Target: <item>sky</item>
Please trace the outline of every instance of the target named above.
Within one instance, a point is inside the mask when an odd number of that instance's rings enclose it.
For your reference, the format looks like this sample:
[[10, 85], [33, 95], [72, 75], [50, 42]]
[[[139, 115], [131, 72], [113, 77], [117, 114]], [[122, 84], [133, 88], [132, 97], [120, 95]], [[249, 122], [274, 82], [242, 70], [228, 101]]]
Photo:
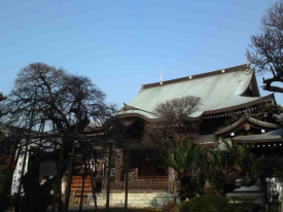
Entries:
[[[260, 32], [260, 20], [265, 11], [276, 1], [272, 0], [175, 0], [44, 0], [0, 0], [0, 91], [7, 95], [12, 88], [18, 72], [27, 65], [34, 62], [42, 62], [59, 68], [63, 68], [73, 74], [89, 77], [107, 96], [107, 101], [121, 105], [130, 101], [138, 92], [143, 84], [159, 81], [161, 70], [165, 80], [197, 74], [227, 68], [245, 63], [247, 63], [246, 54], [250, 41], [250, 36]], [[276, 95], [278, 103], [283, 104], [283, 95]], [[258, 79], [258, 84], [262, 83], [262, 75]], [[260, 94], [266, 95], [267, 91]]]

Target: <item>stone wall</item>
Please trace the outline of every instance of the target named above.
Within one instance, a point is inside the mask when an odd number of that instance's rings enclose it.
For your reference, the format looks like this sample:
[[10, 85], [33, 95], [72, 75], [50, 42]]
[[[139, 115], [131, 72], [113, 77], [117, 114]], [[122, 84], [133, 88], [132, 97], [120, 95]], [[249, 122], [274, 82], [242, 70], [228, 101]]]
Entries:
[[[164, 204], [165, 204], [169, 201], [173, 200], [173, 194], [168, 192], [129, 192], [128, 195], [128, 207], [131, 208], [162, 208]], [[125, 196], [125, 192], [112, 192], [110, 195], [110, 207], [124, 207]], [[97, 201], [98, 207], [105, 207], [106, 199], [106, 194], [104, 191], [103, 193], [99, 193], [97, 196]], [[84, 206], [90, 207], [94, 207], [94, 202], [92, 196], [88, 195], [86, 199], [84, 199]], [[75, 198], [77, 199], [73, 199], [73, 204], [78, 205], [79, 201], [79, 198]]]

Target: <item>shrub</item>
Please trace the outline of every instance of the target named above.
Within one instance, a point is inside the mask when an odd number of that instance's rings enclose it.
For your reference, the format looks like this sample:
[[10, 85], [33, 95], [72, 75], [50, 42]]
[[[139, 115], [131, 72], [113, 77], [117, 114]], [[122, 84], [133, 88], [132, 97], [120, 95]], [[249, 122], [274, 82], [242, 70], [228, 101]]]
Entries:
[[231, 198], [231, 202], [233, 202], [234, 208], [237, 208], [237, 211], [250, 212], [256, 212], [260, 211], [260, 205], [259, 205], [255, 203], [256, 199], [253, 197], [241, 196], [243, 197], [235, 197]]
[[168, 202], [164, 205], [162, 209], [164, 209], [161, 211], [166, 212], [179, 212], [179, 206], [175, 203], [172, 201], [170, 201]]
[[203, 195], [199, 197], [196, 197], [187, 202], [183, 202], [180, 207], [180, 212], [224, 212], [237, 211], [235, 210], [234, 210], [232, 205], [230, 204], [226, 198], [220, 195]]

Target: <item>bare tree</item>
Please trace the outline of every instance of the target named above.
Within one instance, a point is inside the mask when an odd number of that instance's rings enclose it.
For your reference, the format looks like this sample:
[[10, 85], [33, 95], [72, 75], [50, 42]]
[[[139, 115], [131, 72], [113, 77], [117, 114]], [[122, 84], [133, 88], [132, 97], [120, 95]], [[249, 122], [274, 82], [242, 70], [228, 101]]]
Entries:
[[186, 141], [193, 138], [195, 134], [197, 127], [200, 121], [191, 117], [192, 113], [197, 111], [197, 110], [200, 105], [200, 98], [191, 96], [179, 98], [168, 101], [157, 106], [154, 113], [158, 116], [158, 120], [154, 123], [147, 123], [145, 127], [145, 136], [143, 140], [149, 145], [164, 147], [168, 145], [172, 146], [181, 145]]
[[3, 101], [5, 99], [2, 93], [0, 91], [0, 101]]
[[[10, 194], [12, 179], [13, 171], [15, 167], [17, 158], [15, 158], [16, 148], [18, 141], [12, 141], [11, 138], [8, 138], [7, 133], [5, 128], [7, 128], [2, 124], [0, 124], [0, 211], [4, 211], [9, 207], [10, 201]], [[6, 98], [1, 92], [0, 95], [0, 102], [5, 100]], [[2, 110], [0, 110], [0, 119], [2, 115], [3, 115]], [[13, 132], [9, 132], [12, 133], [15, 135]]]
[[266, 73], [270, 73], [271, 77], [263, 80], [264, 84], [263, 88], [268, 91], [279, 92], [283, 93], [283, 89], [282, 86], [276, 86], [275, 82], [283, 83], [283, 1], [279, 0], [269, 9], [263, 17], [261, 23], [261, 34], [251, 36], [251, 42], [250, 49], [247, 53], [247, 57], [249, 61], [258, 72]]
[[[66, 171], [70, 172], [70, 162], [74, 148], [81, 150], [88, 146], [91, 150], [91, 144], [88, 142], [96, 142], [93, 140], [81, 142], [79, 139], [83, 133], [85, 128], [91, 123], [96, 126], [102, 126], [105, 120], [109, 118], [114, 112], [114, 106], [105, 103], [105, 94], [94, 85], [89, 79], [85, 77], [68, 74], [65, 70], [56, 68], [42, 63], [34, 63], [25, 67], [18, 75], [15, 86], [11, 93], [1, 106], [6, 115], [2, 119], [11, 125], [25, 129], [22, 135], [24, 138], [24, 151], [27, 151], [28, 147], [33, 141], [33, 137], [36, 133], [38, 149], [35, 152], [35, 157], [40, 161], [43, 155], [50, 157], [57, 161], [57, 173], [56, 177], [49, 179], [41, 186], [39, 182], [38, 169], [38, 163], [25, 174], [22, 181], [25, 192], [24, 201], [25, 199], [24, 211], [45, 211], [48, 204], [51, 204], [46, 200], [50, 199], [50, 190], [53, 188], [55, 192], [55, 199], [59, 205], [58, 210], [63, 211], [61, 200], [62, 200], [60, 187], [62, 178]], [[56, 138], [51, 137], [56, 134]]]
[[[0, 102], [4, 101], [6, 98], [0, 91]], [[2, 110], [0, 108], [0, 119], [3, 114]]]
[[[169, 160], [175, 158], [175, 154], [174, 149], [177, 147], [182, 147], [186, 146], [188, 141], [192, 141], [196, 134], [198, 126], [200, 123], [200, 119], [195, 119], [191, 117], [192, 113], [196, 112], [200, 105], [200, 97], [188, 96], [186, 97], [173, 99], [161, 104], [156, 107], [155, 112], [158, 118], [156, 122], [152, 123], [146, 123], [145, 127], [145, 131], [143, 141], [147, 147], [152, 148], [157, 148], [165, 153], [166, 151], [169, 156]], [[176, 174], [172, 167], [168, 169], [169, 183], [169, 190], [175, 192], [175, 201], [177, 196], [176, 189]]]
[[105, 105], [105, 94], [94, 85], [88, 78], [69, 74], [62, 69], [60, 69], [40, 63], [35, 63], [27, 66], [18, 75], [15, 86], [8, 98], [5, 105], [11, 115], [6, 117], [10, 118], [9, 121], [15, 123], [20, 127], [27, 128], [31, 125], [30, 118], [31, 114], [34, 114], [32, 126], [35, 127], [39, 127], [39, 125], [43, 123], [47, 124], [50, 123], [53, 130], [62, 131], [73, 131], [75, 127], [78, 132], [81, 132], [91, 120], [97, 124], [102, 123], [112, 111], [112, 106]]

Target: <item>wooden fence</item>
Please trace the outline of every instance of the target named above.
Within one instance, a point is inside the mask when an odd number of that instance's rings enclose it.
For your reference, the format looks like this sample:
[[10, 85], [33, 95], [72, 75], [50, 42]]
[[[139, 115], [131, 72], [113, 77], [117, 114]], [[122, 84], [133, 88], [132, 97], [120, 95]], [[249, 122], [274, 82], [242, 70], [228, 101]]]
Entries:
[[[132, 179], [130, 179], [128, 184], [128, 188], [130, 192], [159, 191], [167, 191], [168, 189], [168, 177], [166, 176], [150, 176], [146, 177], [139, 177]], [[72, 181], [71, 189], [75, 194], [75, 196], [79, 196], [81, 193], [82, 185], [82, 181], [83, 181], [81, 176], [73, 176]], [[125, 182], [123, 181], [117, 182], [115, 183], [112, 179], [111, 186], [111, 192], [116, 191], [121, 191], [125, 190]], [[90, 177], [89, 176], [85, 178], [85, 182], [84, 195], [91, 194], [92, 194], [92, 189]], [[102, 191], [106, 191], [106, 181], [105, 181], [103, 182], [102, 183]]]
[[[128, 189], [130, 192], [149, 191], [167, 191], [168, 189], [168, 177], [166, 176], [150, 176], [146, 177], [138, 177], [134, 179], [130, 179], [128, 185]], [[113, 182], [111, 184], [111, 191], [120, 191], [125, 190], [125, 182], [122, 181], [117, 183]], [[106, 185], [104, 183], [103, 188], [104, 190]]]

